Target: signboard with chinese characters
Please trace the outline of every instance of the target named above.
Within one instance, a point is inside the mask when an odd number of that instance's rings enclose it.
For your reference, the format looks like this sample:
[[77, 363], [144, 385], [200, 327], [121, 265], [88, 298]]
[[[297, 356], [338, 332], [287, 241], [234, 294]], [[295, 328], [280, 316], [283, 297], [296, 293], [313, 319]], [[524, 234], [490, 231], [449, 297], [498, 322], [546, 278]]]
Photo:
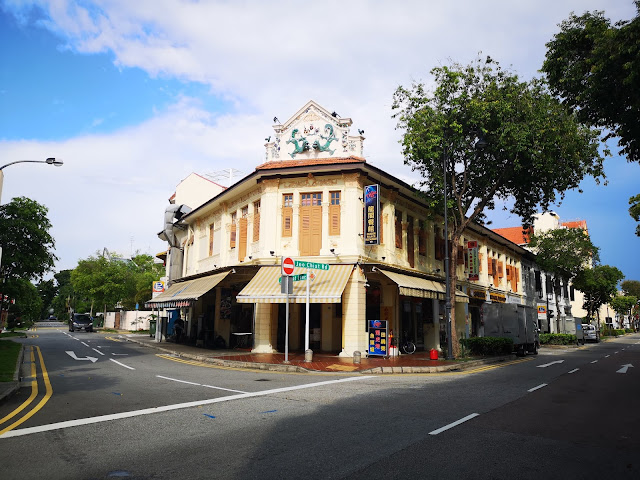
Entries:
[[370, 355], [388, 356], [388, 338], [387, 321], [381, 320], [368, 320], [368, 341], [369, 339], [368, 352], [369, 357]]
[[364, 241], [365, 245], [377, 245], [380, 243], [379, 234], [379, 212], [380, 208], [379, 197], [379, 185], [368, 185], [364, 187], [364, 207], [365, 211], [364, 226]]
[[479, 281], [479, 266], [478, 245], [478, 241], [467, 241], [469, 273], [467, 278], [471, 281]]

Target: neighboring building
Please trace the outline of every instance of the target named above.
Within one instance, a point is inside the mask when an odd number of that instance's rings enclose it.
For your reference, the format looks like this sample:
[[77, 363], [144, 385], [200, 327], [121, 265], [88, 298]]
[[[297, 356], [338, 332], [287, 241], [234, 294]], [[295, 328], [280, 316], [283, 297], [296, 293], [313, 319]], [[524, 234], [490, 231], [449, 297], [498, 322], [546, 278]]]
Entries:
[[[584, 299], [583, 293], [574, 289], [570, 282], [568, 285], [554, 284], [550, 275], [536, 267], [535, 273], [539, 320], [542, 324], [541, 331], [555, 333], [575, 333], [575, 323], [574, 318], [587, 318], [587, 312], [583, 309]], [[581, 228], [588, 236], [588, 230], [586, 220], [580, 220], [561, 222], [560, 218], [556, 212], [545, 212], [534, 216], [533, 226], [523, 230], [522, 226], [494, 229], [493, 231], [519, 245], [524, 248], [529, 249], [530, 238], [533, 234], [561, 228]], [[602, 324], [608, 316], [606, 306], [602, 306], [600, 312]], [[560, 304], [556, 305], [556, 298], [560, 298]]]
[[[309, 270], [316, 276], [310, 283], [308, 310], [306, 303], [306, 281], [296, 281], [290, 299], [289, 348], [293, 351], [307, 348], [351, 357], [354, 351], [369, 352], [368, 320], [386, 320], [398, 342], [410, 337], [420, 349], [439, 349], [446, 344], [444, 264], [444, 240], [442, 223], [409, 185], [368, 163], [363, 156], [363, 135], [350, 135], [351, 119], [341, 117], [311, 101], [283, 124], [274, 124], [274, 134], [267, 139], [265, 162], [237, 183], [216, 194], [196, 208], [180, 208], [180, 199], [167, 211], [167, 224], [160, 236], [170, 243], [167, 265], [170, 287], [162, 294], [146, 304], [163, 311], [170, 322], [179, 315], [186, 321], [188, 336], [194, 343], [208, 347], [223, 339], [227, 345], [246, 344], [255, 352], [284, 351], [286, 298], [279, 285], [282, 257], [328, 265], [328, 270]], [[457, 265], [457, 285], [455, 314], [458, 337], [482, 335], [481, 305], [486, 302], [507, 302], [535, 305], [534, 255], [483, 226], [473, 225], [466, 233], [451, 261]], [[365, 209], [364, 199], [371, 193], [370, 185], [378, 185], [379, 211]], [[365, 239], [377, 232], [378, 241], [365, 244]], [[296, 268], [295, 274], [308, 273], [306, 268]], [[469, 242], [477, 242], [477, 250], [469, 249]]]

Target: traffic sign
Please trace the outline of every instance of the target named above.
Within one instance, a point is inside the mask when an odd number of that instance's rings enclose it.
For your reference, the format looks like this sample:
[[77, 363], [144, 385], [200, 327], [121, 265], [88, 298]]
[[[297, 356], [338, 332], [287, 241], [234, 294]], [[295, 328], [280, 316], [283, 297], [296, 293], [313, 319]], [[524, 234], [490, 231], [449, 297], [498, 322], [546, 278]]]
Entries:
[[[299, 274], [295, 275], [291, 275], [290, 277], [291, 277], [293, 281], [298, 281], [307, 280], [307, 274]], [[279, 278], [279, 283], [281, 283], [282, 279], [282, 277]]]
[[284, 257], [282, 261], [282, 274], [285, 275], [290, 275], [293, 273], [294, 269], [294, 262], [292, 258], [290, 257]]
[[295, 261], [295, 267], [307, 268], [311, 269], [324, 270], [329, 270], [329, 264], [313, 262], [299, 261]]

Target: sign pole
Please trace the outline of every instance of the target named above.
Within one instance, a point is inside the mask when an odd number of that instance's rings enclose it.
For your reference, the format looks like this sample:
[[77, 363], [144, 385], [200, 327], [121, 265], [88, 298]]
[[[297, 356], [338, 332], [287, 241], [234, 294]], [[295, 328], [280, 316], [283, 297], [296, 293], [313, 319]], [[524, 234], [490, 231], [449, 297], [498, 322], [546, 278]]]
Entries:
[[307, 268], [306, 292], [306, 311], [305, 334], [305, 353], [309, 348], [310, 321], [309, 317], [310, 311], [310, 270], [311, 269]]
[[289, 286], [288, 277], [284, 277], [286, 278], [286, 314], [285, 337], [285, 356], [284, 363], [289, 363], [288, 355], [289, 353]]

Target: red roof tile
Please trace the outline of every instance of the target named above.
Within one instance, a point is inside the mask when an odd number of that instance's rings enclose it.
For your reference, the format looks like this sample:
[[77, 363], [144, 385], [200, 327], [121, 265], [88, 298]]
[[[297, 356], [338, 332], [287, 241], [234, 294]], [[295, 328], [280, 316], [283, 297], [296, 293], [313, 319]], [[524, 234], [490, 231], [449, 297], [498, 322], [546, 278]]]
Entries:
[[563, 222], [562, 225], [568, 228], [580, 228], [584, 230], [587, 230], [587, 225], [586, 220], [575, 220], [577, 221], [573, 221]]
[[311, 166], [358, 163], [367, 162], [364, 158], [352, 156], [344, 158], [333, 158], [313, 159], [309, 159], [274, 161], [267, 162], [256, 167], [256, 170], [263, 170], [285, 168], [292, 167]]
[[522, 225], [517, 227], [511, 227], [494, 229], [491, 230], [512, 242], [518, 245], [528, 244], [533, 233], [533, 227], [529, 227], [528, 229], [523, 229]]

